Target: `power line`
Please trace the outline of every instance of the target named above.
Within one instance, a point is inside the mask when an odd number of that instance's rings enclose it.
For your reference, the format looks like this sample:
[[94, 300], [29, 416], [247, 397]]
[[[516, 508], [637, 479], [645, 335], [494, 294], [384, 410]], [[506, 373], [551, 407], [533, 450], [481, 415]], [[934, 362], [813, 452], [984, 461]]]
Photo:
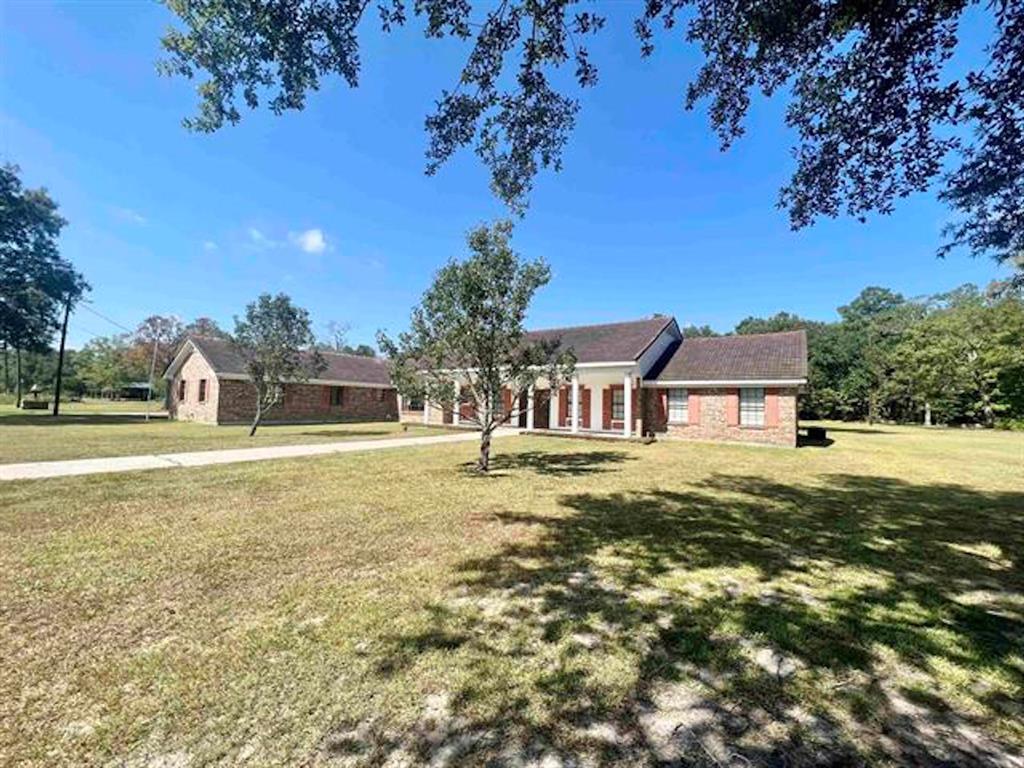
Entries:
[[98, 333], [90, 329], [83, 326], [76, 321], [72, 324], [76, 334], [84, 334], [92, 338], [106, 338], [105, 334]]
[[134, 333], [135, 331], [115, 321], [91, 307], [88, 302], [83, 302], [78, 306], [80, 306], [96, 316], [129, 333]]

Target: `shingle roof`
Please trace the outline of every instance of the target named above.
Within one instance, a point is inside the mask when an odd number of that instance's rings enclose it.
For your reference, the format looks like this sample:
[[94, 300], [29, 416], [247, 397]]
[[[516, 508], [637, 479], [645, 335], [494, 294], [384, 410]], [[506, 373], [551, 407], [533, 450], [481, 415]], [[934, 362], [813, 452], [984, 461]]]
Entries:
[[619, 362], [637, 360], [665, 327], [675, 321], [671, 316], [657, 315], [648, 319], [604, 324], [535, 330], [526, 334], [528, 341], [559, 339], [561, 349], [573, 348], [578, 363]]
[[686, 338], [678, 345], [669, 351], [647, 378], [662, 381], [769, 381], [807, 379], [807, 347], [805, 330], [786, 332], [735, 336]]
[[[388, 363], [384, 359], [330, 352], [320, 352], [328, 368], [316, 376], [317, 380], [336, 381], [380, 385], [390, 385], [391, 381]], [[245, 363], [230, 340], [203, 336], [192, 336], [188, 338], [207, 360], [217, 374], [238, 375], [246, 375]]]

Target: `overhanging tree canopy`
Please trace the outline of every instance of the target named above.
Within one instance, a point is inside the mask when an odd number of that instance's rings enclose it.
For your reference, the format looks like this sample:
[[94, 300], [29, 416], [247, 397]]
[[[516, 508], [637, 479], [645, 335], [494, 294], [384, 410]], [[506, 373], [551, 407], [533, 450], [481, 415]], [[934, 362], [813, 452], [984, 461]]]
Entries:
[[[941, 195], [958, 217], [947, 229], [946, 249], [960, 247], [1004, 261], [1024, 255], [1024, 1], [979, 2], [804, 0], [725, 2], [718, 0], [645, 0], [632, 23], [641, 56], [650, 56], [661, 36], [689, 42], [701, 49], [705, 61], [685, 90], [688, 109], [707, 100], [711, 125], [725, 148], [742, 135], [752, 95], [788, 92], [787, 124], [797, 132], [796, 170], [779, 197], [796, 229], [823, 217], [891, 212], [897, 200], [943, 180]], [[384, 32], [407, 22], [409, 11], [422, 18], [427, 37], [470, 41], [471, 49], [454, 89], [441, 91], [435, 112], [427, 118], [427, 171], [432, 174], [460, 148], [472, 146], [488, 168], [496, 195], [522, 212], [539, 168], [560, 167], [563, 149], [575, 125], [580, 102], [552, 85], [556, 70], [571, 66], [580, 89], [596, 85], [599, 72], [584, 43], [605, 27], [606, 18], [579, 0], [495, 0], [489, 3], [453, 0], [270, 0], [226, 3], [221, 0], [166, 0], [185, 27], [168, 31], [162, 42], [170, 58], [160, 63], [163, 72], [191, 78], [202, 72], [199, 114], [185, 122], [193, 130], [213, 131], [240, 120], [239, 102], [256, 109], [264, 99], [275, 113], [301, 108], [325, 75], [340, 74], [353, 88], [359, 81], [363, 16], [376, 12]], [[991, 20], [992, 39], [968, 52], [959, 27], [970, 10]]]

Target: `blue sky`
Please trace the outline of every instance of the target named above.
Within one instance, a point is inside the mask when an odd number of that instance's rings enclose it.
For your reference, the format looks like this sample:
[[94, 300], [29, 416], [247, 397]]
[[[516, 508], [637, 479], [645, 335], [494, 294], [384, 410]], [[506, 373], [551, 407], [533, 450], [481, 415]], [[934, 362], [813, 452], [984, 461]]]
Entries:
[[[179, 122], [195, 108], [194, 83], [156, 75], [160, 35], [174, 17], [155, 2], [54, 3], [8, 0], [0, 9], [0, 161], [19, 163], [28, 186], [47, 186], [70, 223], [62, 238], [63, 251], [91, 280], [93, 307], [128, 327], [150, 314], [209, 315], [228, 327], [247, 302], [263, 291], [284, 291], [310, 310], [319, 333], [330, 320], [350, 325], [350, 342], [371, 342], [378, 327], [398, 331], [438, 266], [463, 252], [466, 229], [508, 213], [489, 193], [486, 173], [471, 152], [464, 152], [432, 179], [424, 176], [424, 119], [441, 89], [454, 84], [465, 50], [459, 43], [423, 40], [418, 20], [389, 37], [365, 26], [362, 85], [353, 91], [335, 77], [310, 98], [306, 110], [277, 117], [261, 110], [214, 135], [188, 134]], [[582, 96], [582, 106], [563, 172], [540, 175], [527, 217], [518, 223], [514, 244], [524, 256], [548, 259], [554, 279], [537, 297], [530, 319], [534, 327], [637, 318], [660, 312], [725, 331], [745, 316], [786, 310], [825, 320], [867, 284], [880, 284], [914, 296], [972, 281], [983, 285], [1000, 274], [993, 262], [958, 256], [938, 261], [934, 255], [948, 211], [927, 194], [903, 202], [895, 215], [859, 222], [827, 221], [795, 234], [774, 203], [793, 166], [780, 102], [755, 101], [744, 138], [726, 154], [719, 151], [703, 110], [683, 111], [684, 85], [699, 65], [696, 52], [681, 43], [661, 47], [652, 59], [641, 61], [628, 22], [633, 8], [602, 3], [611, 23], [590, 45], [602, 81]], [[102, 319], [80, 310], [71, 321], [72, 345], [118, 330]]]

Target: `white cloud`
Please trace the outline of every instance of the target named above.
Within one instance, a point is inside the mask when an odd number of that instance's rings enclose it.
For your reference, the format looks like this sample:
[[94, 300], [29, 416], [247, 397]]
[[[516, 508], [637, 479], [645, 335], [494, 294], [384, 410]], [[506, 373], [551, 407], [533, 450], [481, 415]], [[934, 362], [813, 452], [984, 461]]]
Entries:
[[147, 218], [136, 211], [125, 207], [113, 206], [111, 210], [114, 216], [120, 220], [139, 225], [144, 225], [148, 222]]
[[207, 240], [202, 243], [203, 250], [207, 252], [213, 252], [219, 249], [217, 243], [211, 240]]
[[290, 233], [289, 239], [303, 251], [310, 254], [321, 254], [327, 250], [327, 240], [322, 230], [318, 228], [314, 228], [296, 233]]
[[268, 244], [269, 242], [265, 235], [258, 228], [249, 228], [248, 233], [250, 240], [254, 243], [260, 245]]

